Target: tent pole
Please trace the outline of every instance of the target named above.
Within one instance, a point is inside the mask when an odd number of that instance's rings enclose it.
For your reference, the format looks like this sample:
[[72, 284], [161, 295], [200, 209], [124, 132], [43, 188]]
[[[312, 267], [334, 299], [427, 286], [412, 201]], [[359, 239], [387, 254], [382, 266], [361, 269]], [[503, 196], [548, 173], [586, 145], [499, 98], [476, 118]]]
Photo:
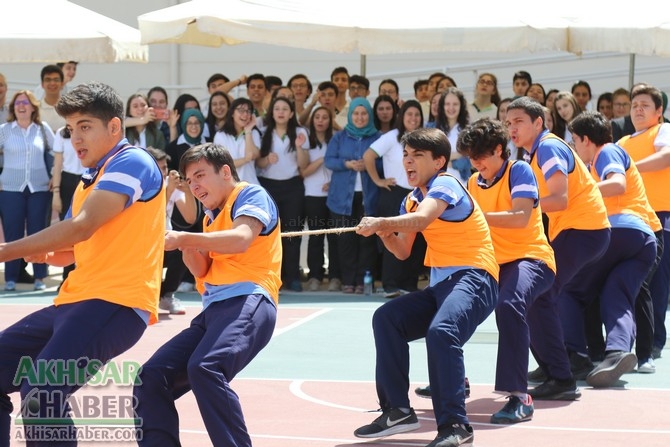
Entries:
[[633, 53], [629, 54], [629, 91], [632, 90], [632, 87], [634, 83], [635, 67], [635, 55], [636, 54]]
[[366, 55], [362, 54], [360, 56], [360, 75], [365, 77], [366, 75], [366, 64], [367, 60], [366, 59]]

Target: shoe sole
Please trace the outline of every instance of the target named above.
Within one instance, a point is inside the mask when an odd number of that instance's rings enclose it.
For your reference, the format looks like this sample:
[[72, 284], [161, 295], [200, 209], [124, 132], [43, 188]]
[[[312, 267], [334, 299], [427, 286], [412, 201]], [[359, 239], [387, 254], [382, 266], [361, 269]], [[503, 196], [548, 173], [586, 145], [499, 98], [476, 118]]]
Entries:
[[375, 438], [384, 437], [396, 434], [414, 431], [420, 428], [421, 426], [419, 422], [409, 424], [400, 424], [377, 433], [371, 434], [359, 434], [356, 432], [354, 432], [354, 436], [361, 438]]
[[637, 371], [638, 373], [643, 374], [653, 374], [657, 371], [656, 370], [655, 368], [638, 368]]
[[522, 419], [499, 418], [491, 417], [490, 423], [494, 424], [505, 425], [510, 425], [518, 423], [526, 422], [532, 420], [533, 415], [532, 414]]
[[545, 396], [538, 396], [534, 395], [530, 390], [529, 393], [534, 400], [560, 401], [573, 401], [579, 399], [581, 396], [581, 392], [577, 389], [575, 390], [567, 391], [551, 395]]
[[[426, 399], [432, 399], [432, 395], [428, 394], [424, 394], [419, 391], [421, 389], [419, 388], [417, 389], [415, 389], [415, 395], [418, 397]], [[470, 397], [470, 391], [466, 391], [465, 396], [466, 399]]]
[[633, 371], [637, 363], [637, 359], [635, 355], [630, 353], [625, 356], [617, 363], [611, 367], [592, 372], [586, 379], [587, 384], [595, 388], [604, 388], [613, 386], [620, 378], [624, 374]]

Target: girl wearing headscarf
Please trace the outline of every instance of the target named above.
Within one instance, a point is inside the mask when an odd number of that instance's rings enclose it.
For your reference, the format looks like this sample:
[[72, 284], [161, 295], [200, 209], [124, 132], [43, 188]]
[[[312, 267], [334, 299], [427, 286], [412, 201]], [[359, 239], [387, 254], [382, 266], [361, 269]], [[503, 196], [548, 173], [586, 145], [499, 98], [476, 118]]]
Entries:
[[[337, 133], [329, 142], [325, 157], [325, 166], [333, 171], [326, 204], [333, 214], [335, 227], [352, 227], [358, 224], [363, 216], [373, 216], [377, 214], [378, 188], [367, 173], [363, 159], [363, 154], [381, 134], [374, 125], [372, 108], [366, 98], [356, 98], [351, 101], [348, 113], [348, 121], [343, 131]], [[374, 238], [366, 238], [347, 231], [339, 236], [338, 245], [344, 293], [364, 293], [363, 278], [366, 271], [374, 272], [376, 261], [376, 244]]]
[[205, 123], [205, 119], [199, 109], [192, 108], [184, 110], [180, 118], [180, 125], [184, 132], [175, 140], [169, 143], [166, 148], [166, 152], [170, 157], [170, 169], [178, 169], [180, 158], [188, 149], [198, 144], [207, 142], [203, 136], [203, 132]]

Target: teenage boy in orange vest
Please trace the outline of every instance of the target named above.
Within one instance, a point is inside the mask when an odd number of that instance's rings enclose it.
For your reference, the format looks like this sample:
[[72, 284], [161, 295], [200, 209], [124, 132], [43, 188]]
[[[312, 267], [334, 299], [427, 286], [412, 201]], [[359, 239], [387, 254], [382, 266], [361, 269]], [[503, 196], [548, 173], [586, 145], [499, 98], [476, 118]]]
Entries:
[[[55, 109], [65, 118], [73, 146], [83, 166], [88, 168], [75, 192], [70, 210], [65, 219], [35, 234], [10, 243], [0, 244], [0, 262], [23, 257], [32, 262], [46, 262], [60, 267], [76, 263], [77, 267], [63, 283], [53, 305], [37, 311], [0, 332], [0, 445], [9, 445], [9, 425], [12, 406], [8, 394], [20, 390], [23, 401], [22, 412], [25, 426], [32, 429], [29, 418], [46, 418], [50, 421], [58, 420], [58, 427], [41, 426], [39, 430], [26, 430], [26, 440], [38, 442], [49, 436], [63, 436], [62, 427], [72, 424], [67, 399], [84, 384], [99, 367], [134, 345], [149, 324], [157, 321], [157, 305], [161, 279], [165, 224], [165, 196], [162, 173], [153, 159], [145, 150], [129, 146], [123, 131], [124, 102], [111, 87], [97, 82], [78, 86], [60, 98]], [[53, 372], [31, 384], [33, 377], [21, 375], [18, 364], [26, 365], [26, 360], [36, 368], [47, 363]], [[70, 438], [61, 439], [64, 445], [77, 445], [77, 434], [69, 430]], [[48, 430], [58, 431], [49, 435]]]
[[206, 209], [202, 233], [170, 231], [165, 236], [165, 250], [181, 250], [185, 264], [195, 276], [203, 301], [203, 311], [195, 317], [190, 326], [161, 347], [142, 367], [141, 382], [134, 390], [138, 405], [137, 413], [144, 423], [138, 427], [144, 434], [139, 446], [179, 446], [179, 420], [175, 404], [175, 399], [192, 389], [213, 446], [252, 446], [238, 397], [229, 383], [260, 351], [270, 340], [275, 326], [281, 268], [282, 251], [278, 210], [270, 195], [262, 187], [239, 181], [232, 155], [222, 146], [208, 143], [196, 146], [185, 152], [180, 161], [180, 171], [194, 195]]
[[465, 410], [465, 373], [462, 347], [496, 306], [498, 292], [498, 268], [488, 227], [482, 211], [458, 180], [445, 172], [451, 150], [446, 134], [439, 130], [422, 128], [403, 136], [403, 163], [410, 185], [415, 188], [402, 203], [399, 216], [379, 218], [364, 217], [357, 227], [357, 232], [365, 236], [378, 235], [387, 249], [400, 259], [407, 259], [417, 233], [421, 231], [427, 242], [425, 262], [431, 268], [430, 287], [393, 299], [382, 306], [374, 313], [373, 326], [377, 353], [376, 370], [377, 393], [383, 414], [370, 424], [359, 428], [353, 433], [359, 438], [375, 438], [414, 430], [420, 427], [416, 414], [409, 404], [409, 341], [426, 338], [429, 376], [433, 407], [439, 434], [428, 447], [446, 447], [472, 443], [474, 436]]
[[[524, 161], [510, 160], [507, 130], [501, 122], [481, 118], [459, 134], [458, 149], [461, 153], [468, 154], [478, 172], [469, 179], [468, 190], [482, 209], [490, 229], [496, 258], [500, 268], [500, 287], [498, 303], [496, 309], [496, 320], [499, 334], [495, 390], [508, 395], [508, 401], [501, 410], [492, 415], [491, 422], [497, 424], [510, 424], [530, 420], [534, 412], [533, 400], [528, 393], [527, 372], [531, 340], [526, 315], [533, 307], [546, 305], [541, 299], [548, 299], [545, 293], [553, 283], [556, 269], [553, 250], [544, 234], [537, 181], [531, 167]], [[553, 319], [553, 324], [560, 323], [558, 311], [546, 314]], [[543, 334], [547, 338], [553, 334]]]

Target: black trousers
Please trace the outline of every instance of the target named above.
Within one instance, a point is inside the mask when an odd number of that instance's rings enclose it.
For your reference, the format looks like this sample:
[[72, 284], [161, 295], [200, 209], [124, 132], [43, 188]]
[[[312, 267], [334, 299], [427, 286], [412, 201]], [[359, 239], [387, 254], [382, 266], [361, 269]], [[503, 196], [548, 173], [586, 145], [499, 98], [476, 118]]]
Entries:
[[[268, 192], [277, 204], [281, 223], [281, 233], [288, 232], [301, 231], [304, 226], [304, 184], [300, 175], [286, 180], [275, 180], [259, 177], [259, 182]], [[283, 251], [281, 279], [283, 283], [288, 285], [292, 282], [300, 279], [300, 249], [302, 238], [298, 237], [288, 238], [282, 237], [282, 247]]]
[[[427, 248], [425, 240], [421, 233], [417, 233], [410, 255], [406, 260], [400, 260], [380, 243], [382, 252], [382, 264], [381, 273], [382, 285], [387, 292], [399, 289], [410, 291], [418, 290], [418, 279], [423, 269], [425, 253]], [[399, 186], [392, 186], [390, 191], [384, 188], [380, 188], [379, 205], [379, 217], [390, 217], [399, 215], [399, 209], [403, 200], [411, 190], [405, 189]]]
[[[338, 237], [335, 233], [326, 235], [310, 235], [308, 240], [307, 259], [307, 265], [309, 269], [309, 278], [315, 278], [322, 282], [325, 272], [324, 265], [325, 241], [328, 240], [328, 275], [329, 279], [341, 279], [341, 275], [338, 244]], [[309, 230], [322, 230], [335, 228], [334, 220], [326, 204], [327, 197], [305, 196], [305, 216], [307, 224]]]

